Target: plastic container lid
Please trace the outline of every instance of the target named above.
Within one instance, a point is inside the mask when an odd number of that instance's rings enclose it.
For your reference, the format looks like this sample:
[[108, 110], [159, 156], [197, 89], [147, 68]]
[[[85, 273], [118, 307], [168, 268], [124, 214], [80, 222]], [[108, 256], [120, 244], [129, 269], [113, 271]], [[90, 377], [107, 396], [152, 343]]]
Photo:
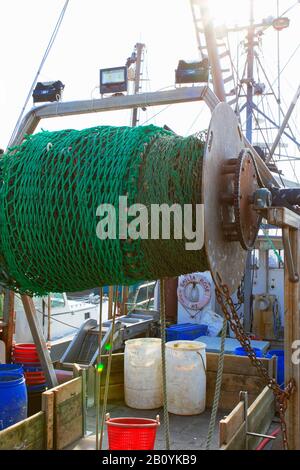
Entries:
[[166, 343], [166, 347], [176, 350], [187, 350], [196, 351], [200, 349], [206, 349], [207, 345], [205, 343], [197, 341], [181, 340], [173, 340], [175, 341], [170, 341]]

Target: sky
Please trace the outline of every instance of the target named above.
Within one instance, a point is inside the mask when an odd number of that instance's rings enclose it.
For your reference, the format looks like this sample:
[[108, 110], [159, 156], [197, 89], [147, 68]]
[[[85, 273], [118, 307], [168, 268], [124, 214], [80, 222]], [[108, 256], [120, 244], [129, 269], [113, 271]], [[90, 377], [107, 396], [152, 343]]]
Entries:
[[[55, 43], [38, 81], [61, 80], [65, 85], [63, 100], [99, 98], [99, 68], [123, 65], [137, 42], [146, 43], [146, 50], [143, 72], [143, 91], [155, 91], [174, 87], [174, 72], [179, 59], [199, 59], [189, 0], [70, 0], [67, 12]], [[6, 147], [60, 12], [65, 0], [0, 0], [1, 27], [0, 32], [0, 56], [1, 64], [0, 87], [0, 147]], [[140, 113], [140, 123], [166, 124], [179, 134], [186, 135], [208, 127], [210, 113], [204, 103], [198, 102], [150, 109]], [[39, 128], [52, 130], [67, 128], [82, 128], [97, 125], [130, 125], [130, 111], [123, 111], [43, 120]], [[244, 24], [248, 22], [249, 0], [209, 0], [215, 23]], [[288, 14], [291, 21], [290, 27], [280, 33], [280, 61], [282, 68], [300, 41], [300, 2]], [[281, 76], [282, 106], [286, 110], [300, 82], [299, 77], [300, 47]], [[273, 80], [276, 75], [276, 32], [270, 27], [263, 36], [263, 47], [260, 52], [269, 77]], [[277, 0], [254, 0], [256, 21], [269, 16], [276, 16]], [[279, 9], [281, 13], [296, 2], [292, 0], [279, 0]], [[292, 177], [294, 171], [288, 163], [281, 166], [288, 177]], [[298, 104], [293, 115], [293, 124], [295, 132], [300, 108]], [[233, 56], [243, 57], [243, 48], [233, 49]], [[277, 110], [275, 104], [270, 104], [271, 111], [276, 116]], [[242, 41], [244, 34], [239, 32], [238, 40]], [[292, 152], [299, 152], [294, 148], [288, 149]], [[300, 166], [295, 170], [300, 176]], [[33, 105], [31, 100], [28, 109]]]

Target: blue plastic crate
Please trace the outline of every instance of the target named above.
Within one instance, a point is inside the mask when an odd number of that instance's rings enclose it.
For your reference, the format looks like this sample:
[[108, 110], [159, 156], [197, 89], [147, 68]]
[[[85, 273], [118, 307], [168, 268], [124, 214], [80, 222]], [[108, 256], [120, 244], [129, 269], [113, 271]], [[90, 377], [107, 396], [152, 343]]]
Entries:
[[166, 341], [187, 340], [193, 340], [199, 337], [199, 336], [203, 336], [207, 335], [208, 329], [207, 325], [198, 324], [185, 323], [173, 325], [167, 328], [166, 329]]

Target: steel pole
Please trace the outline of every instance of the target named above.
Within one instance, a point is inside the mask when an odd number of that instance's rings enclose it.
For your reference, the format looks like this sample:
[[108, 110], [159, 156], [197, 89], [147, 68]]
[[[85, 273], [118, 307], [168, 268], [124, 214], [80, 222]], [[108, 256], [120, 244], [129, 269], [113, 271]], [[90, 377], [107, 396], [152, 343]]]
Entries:
[[215, 33], [213, 25], [208, 6], [208, 0], [198, 0], [201, 2], [199, 4], [202, 18], [208, 56], [211, 70], [214, 92], [219, 99], [219, 100], [224, 102], [226, 101], [226, 97], [219, 56]]
[[255, 31], [254, 20], [254, 13], [253, 0], [250, 0], [250, 24], [248, 29], [247, 40], [247, 93], [246, 116], [246, 136], [248, 141], [252, 144], [252, 128], [253, 120], [252, 116], [253, 106], [253, 77], [254, 55], [254, 35]]
[[[140, 90], [141, 65], [142, 61], [142, 56], [145, 45], [141, 43], [137, 43], [135, 47], [136, 51], [136, 60], [135, 73], [134, 94], [138, 94]], [[138, 108], [133, 108], [132, 113], [132, 127], [136, 127], [136, 126], [138, 122]]]

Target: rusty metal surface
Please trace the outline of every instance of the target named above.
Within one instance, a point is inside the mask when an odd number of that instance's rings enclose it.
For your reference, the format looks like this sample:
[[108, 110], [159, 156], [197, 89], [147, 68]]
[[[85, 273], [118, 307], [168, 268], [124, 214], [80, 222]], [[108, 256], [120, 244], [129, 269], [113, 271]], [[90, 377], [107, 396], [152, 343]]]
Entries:
[[294, 378], [289, 379], [284, 389], [282, 389], [274, 378], [270, 376], [268, 371], [260, 359], [256, 356], [256, 352], [251, 345], [251, 341], [245, 331], [230, 295], [228, 286], [223, 282], [221, 278], [218, 278], [216, 286], [216, 298], [222, 310], [224, 316], [229, 323], [231, 329], [246, 352], [248, 357], [265, 381], [266, 385], [273, 391], [276, 401], [280, 420], [280, 424], [283, 442], [283, 449], [288, 450], [289, 448], [288, 443], [287, 424], [285, 419], [285, 415], [288, 405], [288, 401], [296, 389], [296, 383]]
[[247, 149], [243, 149], [239, 157], [236, 170], [235, 179], [234, 211], [239, 241], [244, 249], [252, 249], [254, 245], [259, 229], [262, 217], [253, 207], [253, 195], [259, 187], [258, 179], [255, 166], [251, 152]]
[[204, 206], [205, 240], [205, 247], [212, 275], [215, 281], [218, 273], [228, 286], [230, 293], [233, 293], [238, 287], [244, 274], [247, 252], [243, 249], [238, 241], [228, 241], [225, 239], [222, 227], [222, 209], [220, 201], [220, 194], [228, 192], [228, 188], [224, 187], [225, 181], [222, 177], [223, 164], [230, 163], [230, 159], [237, 158], [244, 146], [244, 141], [236, 116], [228, 104], [224, 103], [219, 103], [213, 112], [208, 133], [203, 165], [202, 186], [202, 202]]

